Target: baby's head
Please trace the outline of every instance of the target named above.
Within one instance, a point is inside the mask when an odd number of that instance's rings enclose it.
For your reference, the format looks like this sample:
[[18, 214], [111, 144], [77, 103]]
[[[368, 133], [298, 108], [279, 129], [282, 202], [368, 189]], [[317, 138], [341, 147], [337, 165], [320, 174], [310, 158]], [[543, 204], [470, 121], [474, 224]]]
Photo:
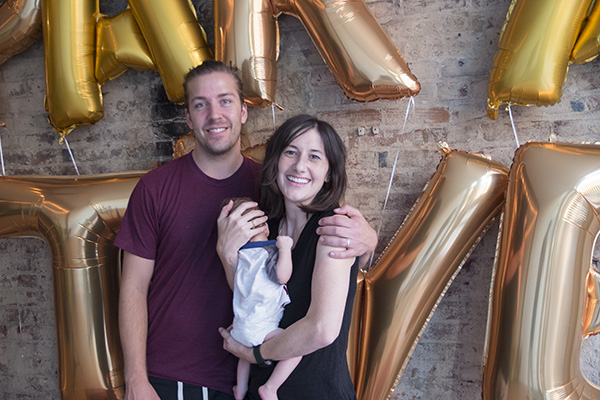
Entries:
[[[242, 204], [246, 202], [253, 202], [252, 198], [246, 197], [240, 197], [236, 198], [228, 198], [223, 201], [222, 207], [226, 205], [229, 201], [233, 200], [233, 205], [230, 213], [234, 211], [238, 207]], [[260, 241], [264, 241], [268, 240], [269, 231], [268, 228], [264, 231], [256, 234], [250, 240], [251, 242]], [[241, 215], [245, 215], [247, 213], [252, 210], [257, 210], [261, 209], [257, 206], [248, 209]], [[261, 227], [268, 224], [264, 223], [256, 226], [255, 228]]]

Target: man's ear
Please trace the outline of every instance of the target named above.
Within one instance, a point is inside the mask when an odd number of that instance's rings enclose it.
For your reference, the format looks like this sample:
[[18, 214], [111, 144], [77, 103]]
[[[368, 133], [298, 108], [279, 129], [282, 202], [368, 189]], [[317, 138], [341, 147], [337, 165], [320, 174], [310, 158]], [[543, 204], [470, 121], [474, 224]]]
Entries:
[[244, 124], [246, 122], [248, 114], [248, 111], [246, 102], [242, 102], [241, 119], [242, 124]]
[[185, 110], [185, 114], [186, 122], [189, 128], [193, 130], [193, 128], [189, 112], [186, 106]]

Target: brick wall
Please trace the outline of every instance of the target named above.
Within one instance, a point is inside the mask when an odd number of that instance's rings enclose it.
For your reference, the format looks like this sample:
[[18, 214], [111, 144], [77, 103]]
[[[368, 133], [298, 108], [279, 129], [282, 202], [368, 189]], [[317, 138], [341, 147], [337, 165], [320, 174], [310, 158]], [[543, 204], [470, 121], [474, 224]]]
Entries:
[[[281, 49], [276, 102], [284, 107], [283, 111], [275, 110], [275, 125], [298, 113], [315, 114], [335, 125], [348, 147], [350, 179], [347, 202], [358, 207], [375, 228], [383, 220], [378, 252], [388, 243], [440, 161], [436, 142], [445, 140], [452, 148], [489, 154], [494, 160], [510, 165], [516, 146], [507, 113], [501, 112], [497, 122], [486, 118], [486, 105], [488, 74], [510, 0], [367, 0], [367, 4], [423, 85], [405, 132], [401, 134], [407, 100], [361, 103], [348, 100], [333, 78], [298, 20], [288, 16], [280, 16]], [[498, 228], [497, 223], [491, 227], [452, 284], [424, 332], [400, 380], [392, 399], [480, 399], [481, 368], [489, 288]], [[28, 238], [0, 240], [0, 399], [59, 399], [50, 255], [44, 241]], [[181, 107], [168, 103], [158, 73], [131, 71], [102, 86], [105, 117], [94, 125], [74, 131], [67, 137], [82, 175], [150, 169], [170, 159], [173, 138], [187, 131]], [[42, 40], [0, 65], [0, 118], [8, 127], [0, 131], [7, 175], [74, 175], [74, 169], [64, 145], [58, 144], [58, 136], [49, 126], [44, 108], [45, 81]], [[521, 141], [546, 140], [553, 134], [562, 142], [598, 141], [600, 68], [597, 61], [570, 68], [561, 103], [551, 107], [514, 107], [513, 112]], [[251, 145], [263, 143], [273, 130], [273, 109], [252, 109], [245, 129]], [[587, 377], [600, 384], [600, 342], [593, 338], [585, 342], [582, 363]], [[212, 4], [195, 0], [199, 18], [213, 45]], [[102, 0], [101, 11], [114, 16], [126, 7], [125, 0]], [[397, 149], [400, 158], [386, 212], [381, 212]], [[367, 127], [367, 135], [357, 136], [358, 127]], [[377, 136], [369, 133], [372, 126], [380, 127]]]

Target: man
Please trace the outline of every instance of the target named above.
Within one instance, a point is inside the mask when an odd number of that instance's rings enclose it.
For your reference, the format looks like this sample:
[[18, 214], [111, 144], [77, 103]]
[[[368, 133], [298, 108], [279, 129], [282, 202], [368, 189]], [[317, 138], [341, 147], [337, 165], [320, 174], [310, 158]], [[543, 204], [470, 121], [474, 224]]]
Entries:
[[[237, 359], [224, 350], [218, 327], [230, 325], [232, 318], [232, 294], [217, 252], [217, 220], [223, 199], [234, 197], [258, 198], [258, 179], [260, 165], [242, 156], [240, 140], [241, 128], [247, 118], [247, 107], [242, 98], [241, 83], [234, 69], [217, 62], [209, 61], [190, 71], [185, 81], [186, 120], [195, 137], [195, 148], [192, 153], [168, 163], [143, 176], [133, 192], [115, 244], [125, 251], [120, 295], [119, 320], [124, 359], [126, 399], [200, 399], [205, 400], [232, 399]], [[346, 251], [331, 256], [341, 258], [358, 256], [374, 251], [377, 236], [358, 211], [350, 207], [343, 207], [339, 212], [350, 217], [332, 217], [323, 220], [319, 232], [330, 245], [346, 247]], [[228, 234], [237, 234], [234, 230], [224, 228]]]

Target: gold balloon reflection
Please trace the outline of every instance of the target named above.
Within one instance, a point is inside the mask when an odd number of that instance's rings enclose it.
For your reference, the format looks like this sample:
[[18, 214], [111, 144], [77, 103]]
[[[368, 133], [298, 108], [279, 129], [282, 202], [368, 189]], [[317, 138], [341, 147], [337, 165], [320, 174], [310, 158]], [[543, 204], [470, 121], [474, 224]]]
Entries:
[[361, 291], [365, 294], [363, 300], [359, 299], [357, 308], [361, 311], [361, 319], [353, 320], [353, 336], [358, 331], [357, 324], [363, 327], [359, 337], [351, 337], [349, 348], [349, 357], [354, 366], [354, 381], [359, 400], [376, 400], [389, 398], [427, 322], [462, 265], [493, 219], [501, 211], [507, 180], [508, 168], [481, 156], [443, 149], [443, 157], [436, 171], [419, 197], [410, 213], [373, 268], [364, 274]]
[[511, 168], [498, 250], [492, 285], [484, 357], [483, 398], [487, 400], [554, 399], [600, 399], [600, 389], [585, 379], [580, 369], [580, 356], [583, 337], [598, 332], [599, 317], [598, 304], [598, 275], [591, 266], [594, 243], [600, 230], [600, 145], [570, 144], [530, 143], [518, 149]]
[[47, 241], [51, 251], [57, 334], [59, 385], [62, 399], [75, 400], [96, 398], [109, 399], [123, 399], [123, 362], [119, 336], [117, 312], [120, 275], [119, 250], [112, 246], [130, 195], [142, 172], [105, 175], [96, 175], [80, 177], [0, 176], [0, 237], [37, 237]]
[[263, 0], [215, 0], [215, 59], [238, 67], [242, 72], [245, 95], [251, 105], [264, 107], [274, 102], [277, 79], [277, 61], [279, 49], [279, 36], [277, 16], [283, 13], [295, 16], [300, 19], [336, 80], [349, 98], [361, 101], [371, 101], [379, 99], [394, 99], [417, 95], [420, 90], [420, 85], [400, 54], [362, 0], [321, 1]]
[[592, 0], [571, 1], [555, 0], [512, 0], [499, 40], [499, 48], [494, 56], [488, 89], [488, 116], [493, 119], [497, 118], [499, 105], [504, 104], [512, 104], [525, 106], [538, 105], [552, 105], [560, 101], [562, 90], [567, 74], [570, 55]]

